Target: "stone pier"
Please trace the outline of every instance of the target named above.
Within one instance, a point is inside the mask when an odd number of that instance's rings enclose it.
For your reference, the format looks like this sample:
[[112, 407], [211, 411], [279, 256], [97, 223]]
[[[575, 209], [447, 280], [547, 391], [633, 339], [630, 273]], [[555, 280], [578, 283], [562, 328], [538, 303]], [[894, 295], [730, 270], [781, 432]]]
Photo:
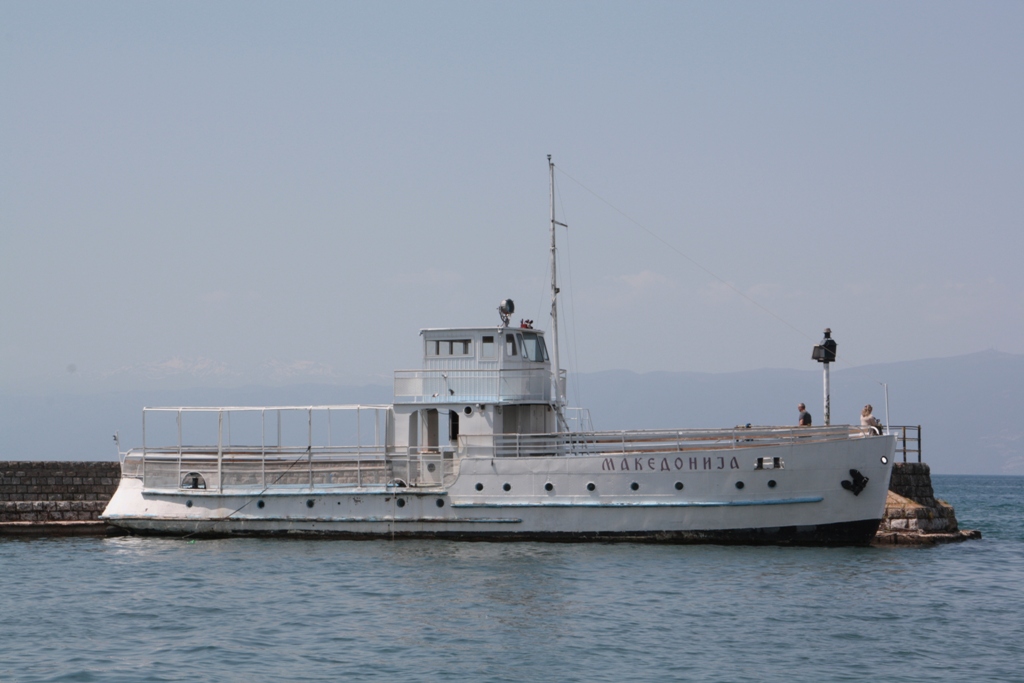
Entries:
[[98, 519], [120, 482], [120, 466], [118, 462], [18, 461], [0, 462], [0, 535], [111, 535], [121, 533]]
[[935, 498], [930, 476], [930, 467], [924, 463], [898, 463], [894, 464], [884, 516], [873, 545], [928, 545], [972, 539], [981, 537], [980, 531], [959, 529], [953, 507], [944, 501]]

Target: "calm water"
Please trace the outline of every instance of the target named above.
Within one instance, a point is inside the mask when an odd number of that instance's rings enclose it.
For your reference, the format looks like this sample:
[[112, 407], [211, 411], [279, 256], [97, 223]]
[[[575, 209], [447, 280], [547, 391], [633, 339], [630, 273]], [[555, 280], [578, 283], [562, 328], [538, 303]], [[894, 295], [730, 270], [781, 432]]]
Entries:
[[342, 680], [433, 681], [767, 681], [1024, 681], [1024, 477], [935, 477], [936, 494], [955, 505], [962, 527], [982, 529], [984, 540], [929, 549], [807, 549], [680, 546], [244, 540], [190, 541], [152, 539], [50, 539], [0, 541], [0, 681], [337, 681]]

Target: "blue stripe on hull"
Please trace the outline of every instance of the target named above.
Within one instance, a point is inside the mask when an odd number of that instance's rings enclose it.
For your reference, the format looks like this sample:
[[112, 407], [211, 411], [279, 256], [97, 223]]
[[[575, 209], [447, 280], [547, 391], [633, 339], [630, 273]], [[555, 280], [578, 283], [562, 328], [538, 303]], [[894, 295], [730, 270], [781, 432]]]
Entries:
[[764, 500], [730, 501], [649, 501], [627, 502], [602, 502], [598, 501], [578, 502], [536, 502], [476, 503], [451, 503], [452, 508], [502, 508], [547, 507], [613, 508], [622, 507], [731, 507], [814, 503], [823, 501], [823, 496]]

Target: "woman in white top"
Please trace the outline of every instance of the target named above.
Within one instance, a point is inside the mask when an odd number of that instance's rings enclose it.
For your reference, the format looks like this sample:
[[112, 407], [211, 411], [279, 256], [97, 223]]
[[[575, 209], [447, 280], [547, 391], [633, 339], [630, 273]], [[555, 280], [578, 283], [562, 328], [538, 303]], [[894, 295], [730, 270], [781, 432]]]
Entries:
[[873, 410], [872, 406], [869, 404], [863, 408], [861, 415], [861, 425], [873, 428], [873, 433], [879, 435], [882, 433], [881, 429], [882, 423], [872, 415]]

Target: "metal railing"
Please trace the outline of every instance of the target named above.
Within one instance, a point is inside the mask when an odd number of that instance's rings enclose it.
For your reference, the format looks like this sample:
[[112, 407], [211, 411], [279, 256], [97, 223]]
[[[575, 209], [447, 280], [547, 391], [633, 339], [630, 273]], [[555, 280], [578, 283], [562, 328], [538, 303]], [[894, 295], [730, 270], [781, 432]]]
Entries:
[[902, 454], [904, 463], [908, 462], [907, 456], [916, 454], [917, 458], [916, 463], [922, 463], [922, 456], [921, 425], [897, 426], [891, 425], [887, 428], [886, 433], [897, 436], [896, 455]]
[[316, 490], [389, 486], [432, 487], [452, 484], [457, 474], [458, 462], [440, 453], [405, 455], [386, 455], [383, 449], [375, 454], [364, 452], [358, 455], [335, 450], [318, 450], [312, 453], [299, 449], [272, 449], [266, 453], [255, 453], [240, 449], [219, 453], [212, 450], [191, 448], [181, 454], [171, 449], [148, 449], [144, 456], [140, 449], [129, 450], [122, 464], [122, 477], [142, 480], [144, 488], [164, 490], [182, 489], [215, 492], [238, 490]]
[[593, 423], [589, 409], [580, 407], [564, 407], [563, 413], [569, 432], [594, 432]]
[[394, 375], [394, 394], [396, 402], [430, 403], [461, 402], [494, 403], [500, 401], [522, 401], [549, 402], [551, 394], [551, 375], [547, 370], [537, 369], [482, 370], [397, 370]]
[[197, 489], [220, 492], [234, 488], [314, 488], [326, 486], [362, 486], [387, 483], [391, 477], [383, 450], [376, 454], [365, 452], [355, 455], [333, 450], [292, 449], [272, 447], [263, 452], [239, 448], [228, 451], [191, 447], [180, 451], [169, 448], [128, 451], [122, 464], [122, 477], [142, 479], [145, 489]]
[[412, 453], [407, 456], [401, 455], [394, 455], [387, 458], [391, 467], [392, 476], [390, 481], [415, 487], [447, 486], [452, 484], [458, 475], [458, 460], [454, 459], [451, 451], [443, 453], [438, 452]]
[[[335, 405], [330, 406], [232, 407], [204, 408], [147, 408], [143, 410], [143, 447], [125, 452], [122, 462], [122, 477], [142, 479], [144, 487], [160, 489], [200, 489], [220, 492], [227, 488], [306, 488], [350, 486], [386, 485], [394, 480], [394, 464], [388, 459], [385, 440], [390, 406]], [[153, 447], [147, 442], [148, 418], [162, 414], [175, 418], [176, 444]], [[183, 417], [196, 414], [216, 417], [216, 429], [201, 430], [199, 445], [186, 443], [184, 438]], [[258, 434], [242, 435], [242, 442], [232, 441], [231, 414], [258, 414]], [[282, 443], [282, 416], [296, 413], [304, 423], [305, 443]], [[420, 473], [434, 473], [418, 456], [405, 456], [405, 460], [417, 459], [417, 463], [403, 463], [407, 481], [431, 483], [435, 479]], [[337, 429], [331, 418], [341, 411], [354, 418], [354, 424], [348, 424], [348, 436], [354, 443], [334, 444]], [[275, 434], [268, 441], [268, 416]], [[443, 477], [444, 467], [434, 469]]]
[[737, 449], [782, 445], [796, 442], [800, 444], [867, 437], [870, 428], [853, 426], [800, 428], [796, 427], [739, 427], [728, 430], [657, 430], [599, 431], [541, 434], [459, 435], [459, 455], [494, 455], [498, 457], [561, 456], [566, 455], [626, 455], [635, 456], [677, 452]]

